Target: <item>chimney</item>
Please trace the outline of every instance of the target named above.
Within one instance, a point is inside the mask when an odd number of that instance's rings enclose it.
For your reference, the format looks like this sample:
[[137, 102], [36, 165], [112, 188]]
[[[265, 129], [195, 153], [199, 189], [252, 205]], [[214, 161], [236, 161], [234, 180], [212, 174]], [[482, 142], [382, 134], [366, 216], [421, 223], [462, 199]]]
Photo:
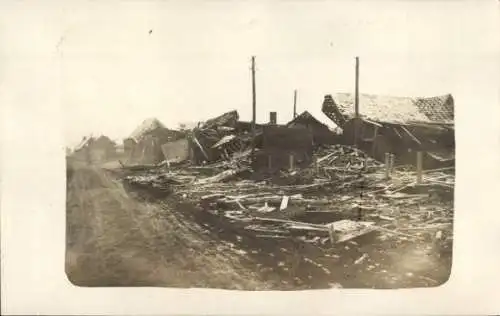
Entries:
[[270, 115], [270, 119], [269, 124], [272, 125], [277, 125], [277, 112], [271, 112], [269, 113]]

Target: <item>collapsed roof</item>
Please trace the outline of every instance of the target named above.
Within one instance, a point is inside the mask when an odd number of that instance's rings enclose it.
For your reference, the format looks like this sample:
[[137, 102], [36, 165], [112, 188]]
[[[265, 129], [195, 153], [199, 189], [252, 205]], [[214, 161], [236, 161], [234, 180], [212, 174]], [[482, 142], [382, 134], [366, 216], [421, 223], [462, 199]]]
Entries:
[[204, 129], [210, 129], [221, 126], [234, 127], [238, 121], [239, 120], [239, 116], [237, 111], [236, 110], [232, 110], [212, 119], [209, 120], [204, 123], [202, 127]]
[[[419, 122], [422, 123], [432, 123], [453, 124], [454, 120], [454, 100], [451, 94], [432, 97], [418, 97], [414, 98], [367, 94], [359, 94], [359, 113], [361, 118], [377, 121], [398, 124], [403, 124]], [[322, 110], [324, 114], [341, 127], [349, 120], [355, 117], [354, 100], [354, 94], [348, 93], [339, 93], [333, 96], [327, 94], [324, 99]]]

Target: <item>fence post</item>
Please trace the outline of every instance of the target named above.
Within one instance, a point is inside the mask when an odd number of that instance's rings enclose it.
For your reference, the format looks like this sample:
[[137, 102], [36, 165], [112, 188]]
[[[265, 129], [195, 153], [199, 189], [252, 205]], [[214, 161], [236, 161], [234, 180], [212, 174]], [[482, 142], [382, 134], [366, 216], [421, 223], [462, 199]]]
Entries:
[[420, 151], [418, 151], [417, 154], [417, 175], [416, 173], [417, 180], [417, 184], [421, 184], [422, 182], [422, 173], [423, 157], [423, 153]]
[[329, 227], [328, 225], [329, 235], [330, 241], [332, 246], [335, 245], [335, 237], [334, 224], [332, 223], [330, 223]]
[[391, 153], [390, 156], [390, 169], [389, 174], [390, 172], [391, 176], [394, 170], [395, 155]]
[[291, 154], [289, 156], [289, 163], [290, 171], [294, 170], [294, 156], [295, 155]]
[[388, 179], [390, 178], [390, 155], [389, 153], [385, 153], [385, 178]]

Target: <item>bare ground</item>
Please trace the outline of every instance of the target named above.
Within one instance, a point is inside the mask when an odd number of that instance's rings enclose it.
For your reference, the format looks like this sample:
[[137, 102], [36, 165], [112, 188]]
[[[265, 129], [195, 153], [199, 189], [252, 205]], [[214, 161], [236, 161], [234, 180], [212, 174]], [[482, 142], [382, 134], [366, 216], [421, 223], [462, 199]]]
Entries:
[[[342, 249], [326, 251], [291, 240], [279, 241], [259, 239], [245, 234], [217, 216], [200, 211], [195, 206], [179, 202], [175, 197], [161, 200], [150, 200], [124, 187], [114, 174], [97, 167], [74, 166], [69, 169], [67, 189], [67, 248], [66, 273], [73, 284], [81, 286], [144, 286], [199, 287], [250, 290], [281, 290], [341, 287], [376, 288], [423, 287], [440, 285], [448, 279], [451, 267], [451, 252], [431, 241], [424, 243], [414, 243], [398, 238], [388, 238], [382, 239], [371, 236], [362, 237], [355, 242], [344, 245]], [[369, 257], [361, 264], [353, 264], [365, 252]]]

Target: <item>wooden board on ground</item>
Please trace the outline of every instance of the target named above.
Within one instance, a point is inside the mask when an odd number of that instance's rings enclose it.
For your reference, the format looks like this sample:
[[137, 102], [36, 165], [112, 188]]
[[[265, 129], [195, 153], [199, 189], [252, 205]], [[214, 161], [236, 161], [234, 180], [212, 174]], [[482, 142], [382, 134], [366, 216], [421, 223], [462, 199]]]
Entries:
[[375, 223], [371, 222], [355, 221], [345, 219], [338, 221], [334, 222], [326, 225], [333, 225], [334, 231], [337, 237], [336, 239], [336, 243], [340, 243], [345, 242], [350, 240], [367, 234], [376, 230], [376, 228], [372, 226]]

